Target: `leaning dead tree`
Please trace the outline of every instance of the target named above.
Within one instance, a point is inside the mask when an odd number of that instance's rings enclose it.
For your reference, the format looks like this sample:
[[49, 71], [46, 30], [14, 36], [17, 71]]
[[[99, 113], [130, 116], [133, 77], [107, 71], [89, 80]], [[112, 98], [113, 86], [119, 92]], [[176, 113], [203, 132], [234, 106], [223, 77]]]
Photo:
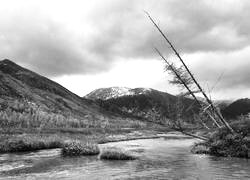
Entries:
[[[221, 127], [214, 117], [210, 114], [212, 113], [207, 111], [208, 107], [208, 106], [203, 108], [203, 104], [199, 101], [195, 95], [195, 93], [196, 93], [200, 92], [196, 90], [196, 91], [191, 90], [192, 80], [188, 75], [183, 69], [182, 67], [178, 68], [169, 62], [156, 47], [155, 49], [156, 51], [163, 60], [165, 61], [166, 65], [166, 69], [169, 73], [170, 71], [174, 77], [174, 79], [170, 82], [173, 84], [181, 85], [183, 87], [188, 90], [188, 92], [182, 95], [184, 96], [191, 95], [195, 101], [202, 109], [201, 115], [203, 115], [205, 113], [209, 116], [218, 128], [222, 128]], [[201, 120], [200, 120], [203, 125], [205, 123]]]
[[[208, 105], [204, 112], [206, 112], [209, 116], [212, 121], [219, 127], [220, 127], [219, 122], [221, 122], [231, 133], [235, 133], [234, 131], [228, 123], [223, 117], [219, 111], [202, 88], [201, 86], [196, 79], [176, 49], [170, 41], [155, 22], [152, 18], [148, 12], [145, 12], [150, 20], [162, 36], [166, 42], [170, 47], [181, 63], [182, 65], [180, 68], [176, 68], [174, 65], [169, 63], [160, 52], [157, 48], [156, 50], [157, 52], [161, 57], [167, 64], [167, 67], [174, 73], [175, 77], [176, 77], [175, 82], [181, 84], [188, 90], [188, 94], [190, 94], [198, 104], [202, 106], [200, 102], [197, 98], [195, 94], [197, 92], [201, 93], [205, 99]], [[196, 91], [192, 91], [189, 86], [190, 84], [194, 84], [198, 90]]]

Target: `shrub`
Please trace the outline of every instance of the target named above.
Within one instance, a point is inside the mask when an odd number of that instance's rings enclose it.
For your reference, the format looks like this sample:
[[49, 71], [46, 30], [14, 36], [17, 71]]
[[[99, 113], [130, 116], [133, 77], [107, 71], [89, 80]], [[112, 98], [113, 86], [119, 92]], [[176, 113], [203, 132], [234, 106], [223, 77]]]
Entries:
[[225, 128], [220, 129], [213, 133], [208, 141], [197, 144], [192, 148], [191, 152], [201, 154], [209, 154], [217, 156], [228, 156], [233, 157], [250, 158], [250, 140], [249, 136], [250, 128], [250, 120], [248, 119], [242, 119], [242, 120], [231, 123], [232, 128], [238, 133], [236, 134], [231, 134], [230, 131]]
[[121, 149], [112, 147], [113, 148], [108, 148], [104, 149], [100, 156], [100, 159], [109, 160], [133, 160], [137, 159], [136, 157], [132, 155], [127, 152], [126, 152]]
[[[81, 128], [86, 126], [86, 124], [82, 122], [83, 120], [84, 119], [75, 118], [68, 114], [59, 112], [51, 112], [35, 106], [28, 108], [28, 106], [25, 110], [21, 110], [11, 107], [13, 108], [9, 107], [4, 110], [0, 110], [0, 127], [5, 130], [16, 128]], [[21, 105], [21, 102], [17, 102], [20, 103]]]
[[250, 153], [249, 149], [250, 147], [249, 145], [250, 141], [240, 135], [236, 135], [228, 134], [222, 139], [217, 139], [211, 140], [210, 147], [210, 154], [220, 156], [243, 157], [241, 158], [250, 158], [249, 153]]
[[78, 141], [73, 141], [69, 143], [67, 143], [65, 144], [62, 149], [62, 155], [65, 156], [77, 156], [86, 155], [84, 156], [91, 155], [98, 155], [100, 152], [99, 148], [97, 144], [89, 143], [90, 142], [84, 143], [82, 143]]

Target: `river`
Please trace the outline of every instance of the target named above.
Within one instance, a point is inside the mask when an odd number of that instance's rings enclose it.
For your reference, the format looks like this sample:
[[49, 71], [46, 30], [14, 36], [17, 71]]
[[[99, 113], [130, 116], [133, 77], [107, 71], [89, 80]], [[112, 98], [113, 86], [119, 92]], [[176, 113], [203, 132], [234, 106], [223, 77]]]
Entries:
[[60, 156], [60, 149], [43, 150], [35, 152], [23, 153], [0, 154], [0, 179], [6, 180], [9, 179], [65, 179], [107, 179], [171, 179], [175, 180], [184, 179], [197, 180], [224, 179], [228, 180], [243, 179], [250, 179], [250, 161], [246, 159], [234, 158], [214, 157], [206, 155], [195, 155], [190, 153], [190, 146], [198, 140], [192, 139], [168, 139], [160, 138], [158, 139], [147, 139], [110, 143], [100, 145], [101, 149], [107, 146], [113, 146], [123, 148], [130, 151], [140, 158], [138, 160], [130, 161], [111, 161], [99, 160], [98, 156], [86, 157], [65, 158]]

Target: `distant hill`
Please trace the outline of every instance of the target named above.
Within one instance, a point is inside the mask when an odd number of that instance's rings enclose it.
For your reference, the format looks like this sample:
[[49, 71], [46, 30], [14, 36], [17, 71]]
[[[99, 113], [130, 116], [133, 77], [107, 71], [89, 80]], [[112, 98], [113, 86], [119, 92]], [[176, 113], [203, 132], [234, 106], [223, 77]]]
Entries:
[[187, 122], [191, 123], [195, 123], [193, 117], [199, 110], [199, 108], [195, 101], [189, 98], [179, 98], [176, 96], [163, 92], [152, 89], [140, 88], [131, 89], [127, 88], [112, 87], [110, 88], [104, 88], [95, 90], [84, 97], [89, 99], [96, 100], [103, 107], [108, 110], [114, 112], [121, 112], [135, 116], [147, 119], [151, 121], [161, 121], [162, 118], [166, 118], [173, 119], [173, 115], [176, 114], [176, 109], [177, 103], [181, 104], [182, 110], [182, 116]]
[[240, 99], [235, 101], [229, 105], [223, 110], [222, 109], [222, 113], [224, 117], [229, 119], [236, 118], [236, 117], [241, 115], [245, 115], [249, 113], [250, 113], [250, 99], [246, 98], [244, 99]]
[[214, 103], [218, 108], [222, 111], [227, 107], [234, 101], [232, 100], [215, 100]]
[[[23, 119], [41, 119], [42, 115], [48, 122], [55, 121], [59, 121], [58, 124], [62, 127], [70, 123], [66, 122], [62, 125], [60, 125], [61, 122], [70, 120], [72, 126], [82, 127], [85, 125], [94, 124], [90, 121], [98, 122], [108, 118], [110, 121], [119, 123], [119, 119], [123, 119], [116, 114], [108, 112], [93, 101], [88, 99], [82, 98], [71, 92], [59, 84], [43, 76], [24, 68], [9, 60], [5, 59], [5, 60], [0, 61], [0, 123], [11, 121], [15, 124], [19, 123], [21, 124]], [[19, 119], [21, 120], [14, 120]]]

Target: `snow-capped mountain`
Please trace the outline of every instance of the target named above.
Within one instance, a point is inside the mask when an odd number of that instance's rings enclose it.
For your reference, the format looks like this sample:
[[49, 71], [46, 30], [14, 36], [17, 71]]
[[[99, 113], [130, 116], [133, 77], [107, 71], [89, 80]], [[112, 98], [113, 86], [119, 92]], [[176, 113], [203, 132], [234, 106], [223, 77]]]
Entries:
[[157, 90], [145, 88], [137, 88], [133, 89], [121, 87], [112, 87], [110, 88], [106, 88], [98, 89], [93, 91], [89, 94], [84, 97], [95, 101], [102, 107], [107, 110], [116, 113], [120, 114], [129, 115], [133, 117], [145, 119], [151, 121], [158, 122], [165, 118], [173, 119], [174, 113], [176, 105], [180, 100], [183, 107], [183, 118], [185, 118], [188, 123], [192, 123], [194, 114], [199, 112], [199, 107], [195, 104], [193, 99], [185, 98], [180, 99], [179, 97], [163, 92]]
[[106, 100], [113, 98], [116, 98], [124, 96], [128, 96], [144, 94], [148, 93], [152, 91], [152, 89], [146, 88], [137, 88], [133, 89], [125, 87], [112, 87], [108, 88], [103, 88], [97, 89], [86, 95], [85, 98], [95, 100], [97, 99]]

